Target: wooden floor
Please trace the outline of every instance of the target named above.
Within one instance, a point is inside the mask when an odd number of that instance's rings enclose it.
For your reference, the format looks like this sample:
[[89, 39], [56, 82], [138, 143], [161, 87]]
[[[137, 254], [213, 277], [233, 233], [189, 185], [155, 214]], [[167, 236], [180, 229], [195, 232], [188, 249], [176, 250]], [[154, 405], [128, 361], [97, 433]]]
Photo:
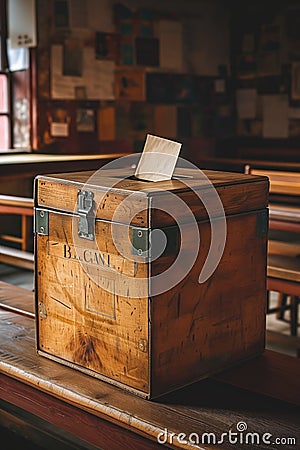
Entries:
[[[266, 319], [266, 327], [267, 331], [266, 336], [266, 348], [275, 351], [291, 356], [298, 357], [297, 353], [300, 346], [300, 337], [290, 337], [290, 329], [288, 320], [283, 321], [276, 319], [275, 314], [269, 314]], [[31, 290], [34, 290], [34, 279], [33, 272], [29, 270], [26, 270], [0, 263], [0, 280], [5, 282]], [[271, 298], [271, 304], [276, 302], [276, 294], [274, 293]], [[300, 336], [300, 326], [299, 328], [299, 336]]]
[[6, 282], [14, 285], [22, 287], [29, 290], [34, 290], [34, 279], [32, 270], [27, 270], [12, 266], [0, 263], [0, 281]]

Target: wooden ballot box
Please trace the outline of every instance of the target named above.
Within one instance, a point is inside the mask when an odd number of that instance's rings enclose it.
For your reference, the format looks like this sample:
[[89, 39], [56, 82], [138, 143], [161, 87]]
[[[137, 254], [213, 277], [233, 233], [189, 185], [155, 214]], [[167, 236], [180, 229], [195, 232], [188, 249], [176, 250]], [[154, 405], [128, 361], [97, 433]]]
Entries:
[[37, 327], [37, 350], [39, 354], [114, 384], [146, 398], [153, 398], [219, 372], [262, 353], [265, 345], [266, 264], [266, 251], [268, 220], [268, 177], [225, 172], [176, 169], [172, 181], [148, 182], [136, 179], [125, 169], [120, 169], [38, 176], [35, 181], [35, 287]]

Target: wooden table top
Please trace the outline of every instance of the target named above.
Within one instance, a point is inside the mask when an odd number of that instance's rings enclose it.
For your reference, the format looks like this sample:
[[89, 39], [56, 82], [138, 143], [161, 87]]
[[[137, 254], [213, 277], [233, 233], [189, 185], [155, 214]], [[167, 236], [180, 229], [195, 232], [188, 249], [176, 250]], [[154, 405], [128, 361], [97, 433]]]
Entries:
[[275, 194], [295, 196], [300, 196], [300, 176], [299, 172], [288, 172], [277, 170], [254, 169], [250, 171], [252, 175], [266, 176], [269, 178], [270, 186], [270, 193]]
[[22, 178], [27, 177], [31, 178], [39, 174], [63, 172], [69, 172], [77, 170], [96, 170], [111, 161], [130, 154], [125, 152], [111, 152], [113, 153], [97, 154], [78, 154], [74, 155], [68, 154], [36, 154], [32, 153], [24, 154], [10, 154], [0, 155], [0, 174], [2, 183], [15, 178]]
[[300, 206], [288, 205], [273, 203], [269, 203], [269, 228], [272, 229], [281, 231], [286, 232], [300, 233]]
[[214, 156], [215, 157], [204, 156], [199, 158], [199, 167], [213, 169], [217, 168], [219, 170], [234, 170], [243, 171], [247, 165], [251, 168], [259, 169], [276, 170], [300, 171], [300, 163], [298, 162], [270, 161], [272, 160], [247, 159], [245, 158], [229, 158]]
[[15, 154], [4, 154], [0, 155], [0, 165], [27, 164], [36, 164], [52, 162], [82, 161], [89, 160], [95, 160], [108, 159], [118, 158], [127, 154], [123, 152], [114, 152], [116, 153], [98, 154], [41, 154], [37, 153]]
[[270, 203], [269, 206], [269, 210], [270, 218], [276, 220], [282, 220], [294, 222], [300, 224], [300, 205], [298, 206], [278, 204], [274, 203]]
[[[237, 431], [236, 427], [239, 422], [245, 423], [249, 432], [272, 434], [272, 438], [286, 436], [294, 437], [300, 439], [299, 430], [300, 378], [300, 365], [298, 359], [268, 351], [261, 356], [209, 379], [200, 381], [153, 401], [145, 400], [114, 386], [38, 355], [35, 346], [35, 327], [33, 297], [32, 292], [0, 282], [0, 395], [2, 399], [17, 405], [55, 424], [94, 445], [101, 439], [101, 449], [142, 448], [156, 448], [158, 436], [169, 445], [172, 438], [174, 448], [191, 448], [183, 437], [177, 438], [182, 432], [189, 438], [195, 432], [202, 440], [204, 433], [214, 433], [220, 439], [222, 433]], [[116, 439], [117, 445], [111, 441], [107, 442], [101, 434], [101, 426], [108, 425], [120, 433], [121, 439]], [[213, 448], [231, 449], [238, 448], [225, 439], [222, 444], [213, 446]], [[212, 449], [211, 445], [206, 442], [199, 448]], [[260, 448], [277, 448], [273, 446], [261, 443]], [[80, 417], [81, 426], [76, 425], [76, 416]], [[126, 431], [126, 436], [127, 442], [122, 436]], [[166, 439], [165, 429], [169, 433]]]

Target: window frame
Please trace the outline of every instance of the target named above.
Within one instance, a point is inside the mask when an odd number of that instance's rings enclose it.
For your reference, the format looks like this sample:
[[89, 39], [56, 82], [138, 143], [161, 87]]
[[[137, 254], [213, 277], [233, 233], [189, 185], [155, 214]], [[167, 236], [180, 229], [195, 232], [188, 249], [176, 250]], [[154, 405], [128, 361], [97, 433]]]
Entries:
[[[6, 112], [0, 110], [0, 117], [7, 117], [8, 121], [8, 147], [7, 151], [13, 147], [13, 132], [12, 109], [13, 105], [12, 98], [12, 85], [11, 74], [8, 68], [8, 59], [6, 43], [7, 35], [7, 4], [6, 0], [0, 0], [0, 10], [2, 11], [0, 19], [0, 53], [1, 51], [0, 60], [0, 75], [6, 77], [6, 90], [7, 108]], [[1, 151], [5, 151], [5, 149], [1, 149]]]
[[15, 119], [15, 93], [18, 77], [14, 75], [24, 71], [10, 71], [9, 64], [7, 47], [8, 29], [8, 19], [7, 15], [8, 7], [8, 0], [0, 0], [0, 75], [6, 77], [7, 111], [0, 111], [0, 117], [7, 117], [8, 121], [7, 129], [8, 133], [8, 144], [6, 148], [0, 148], [0, 154], [19, 153], [31, 153], [37, 144], [36, 131], [36, 125], [32, 119], [37, 117], [35, 112], [36, 100], [34, 93], [36, 92], [36, 83], [34, 80], [34, 75], [36, 74], [35, 65], [35, 51], [29, 47], [29, 68], [25, 70], [26, 74], [24, 83], [21, 88], [27, 93], [25, 97], [28, 102], [28, 111], [29, 117], [28, 121], [29, 133], [29, 143], [28, 147], [15, 147], [14, 125]]

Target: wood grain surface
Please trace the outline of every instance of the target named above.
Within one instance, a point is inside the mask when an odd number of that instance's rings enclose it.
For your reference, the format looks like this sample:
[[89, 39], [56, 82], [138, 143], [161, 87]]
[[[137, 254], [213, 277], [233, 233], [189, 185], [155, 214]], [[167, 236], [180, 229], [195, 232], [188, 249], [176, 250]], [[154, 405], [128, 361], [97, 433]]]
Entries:
[[[171, 180], [153, 183], [138, 180], [131, 176], [132, 168], [105, 170], [95, 174], [89, 172], [66, 173], [36, 178], [35, 205], [49, 210], [49, 229], [47, 237], [36, 233], [36, 296], [38, 349], [43, 355], [102, 378], [107, 377], [113, 383], [122, 383], [123, 389], [134, 389], [136, 393], [153, 398], [218, 372], [242, 360], [254, 357], [263, 352], [265, 335], [266, 258], [268, 179], [264, 177], [226, 172], [179, 169]], [[195, 264], [188, 268], [184, 262], [177, 264], [170, 288], [160, 287], [162, 277], [155, 277], [172, 265], [175, 255], [163, 255], [151, 264], [146, 257], [132, 258], [132, 245], [128, 230], [124, 225], [164, 229], [176, 221], [183, 226], [187, 242], [183, 247], [183, 236], [176, 238], [178, 247], [189, 256], [197, 244], [192, 232], [192, 223], [196, 223], [201, 245], [196, 253]], [[209, 217], [220, 224], [223, 212], [226, 216], [227, 235], [225, 249], [217, 269], [205, 283], [199, 284], [198, 279], [208, 254], [211, 237]], [[89, 240], [78, 237], [77, 195], [79, 190], [88, 190], [94, 193], [95, 239]], [[164, 213], [168, 205], [171, 209], [170, 214]], [[185, 364], [179, 364], [180, 358], [184, 358]], [[191, 219], [183, 205], [190, 211]], [[221, 250], [220, 243], [215, 258]]]
[[[236, 424], [242, 420], [246, 423], [249, 431], [260, 433], [271, 433], [273, 437], [290, 436], [299, 437], [299, 423], [298, 410], [294, 405], [299, 403], [299, 366], [294, 358], [286, 357], [269, 352], [258, 358], [219, 376], [219, 380], [207, 379], [165, 396], [158, 401], [147, 401], [109, 384], [39, 356], [35, 349], [35, 339], [34, 320], [11, 312], [2, 311], [0, 325], [1, 348], [0, 352], [1, 398], [19, 406], [53, 423], [102, 449], [116, 448], [153, 448], [159, 434], [167, 431], [177, 436], [181, 433], [215, 433], [220, 437], [222, 433], [236, 430]], [[192, 448], [174, 438], [173, 448]], [[235, 445], [226, 442], [213, 448], [234, 449]], [[136, 447], [140, 436], [149, 438], [149, 447], [146, 441], [141, 441], [141, 447]], [[261, 443], [259, 449], [276, 448], [276, 446]], [[110, 438], [111, 442], [106, 438], [109, 430], [114, 433]], [[200, 447], [207, 449], [212, 448], [206, 443]], [[283, 402], [280, 398], [290, 399], [291, 403]], [[294, 377], [292, 382], [284, 384], [290, 377]], [[260, 390], [267, 395], [254, 394]]]
[[[26, 317], [15, 312], [1, 310], [0, 315], [0, 338], [1, 342], [0, 357], [0, 391], [2, 399], [38, 416], [92, 445], [103, 450], [121, 450], [131, 448], [151, 449], [157, 447], [157, 438], [160, 434], [161, 440], [167, 428], [169, 436], [173, 433], [173, 448], [193, 448], [178, 441], [176, 437], [181, 433], [196, 433], [201, 437], [202, 433], [215, 433], [219, 437], [230, 430], [236, 431], [236, 424], [241, 421], [246, 422], [249, 432], [272, 434], [272, 442], [278, 437], [296, 437], [299, 441], [299, 434], [300, 376], [299, 361], [295, 358], [266, 350], [263, 355], [243, 363], [220, 374], [216, 377], [200, 381], [163, 397], [156, 401], [145, 400], [116, 387], [38, 355], [35, 346], [35, 326], [33, 318]], [[27, 290], [0, 282], [1, 303], [10, 303], [12, 307], [23, 302], [23, 311], [32, 312], [33, 302], [33, 294]], [[213, 445], [206, 443], [200, 446], [204, 449], [233, 449], [237, 447], [225, 440], [221, 445]], [[275, 444], [269, 445], [261, 442], [259, 448], [272, 450], [279, 447]], [[285, 448], [294, 449], [296, 445], [286, 445]]]

